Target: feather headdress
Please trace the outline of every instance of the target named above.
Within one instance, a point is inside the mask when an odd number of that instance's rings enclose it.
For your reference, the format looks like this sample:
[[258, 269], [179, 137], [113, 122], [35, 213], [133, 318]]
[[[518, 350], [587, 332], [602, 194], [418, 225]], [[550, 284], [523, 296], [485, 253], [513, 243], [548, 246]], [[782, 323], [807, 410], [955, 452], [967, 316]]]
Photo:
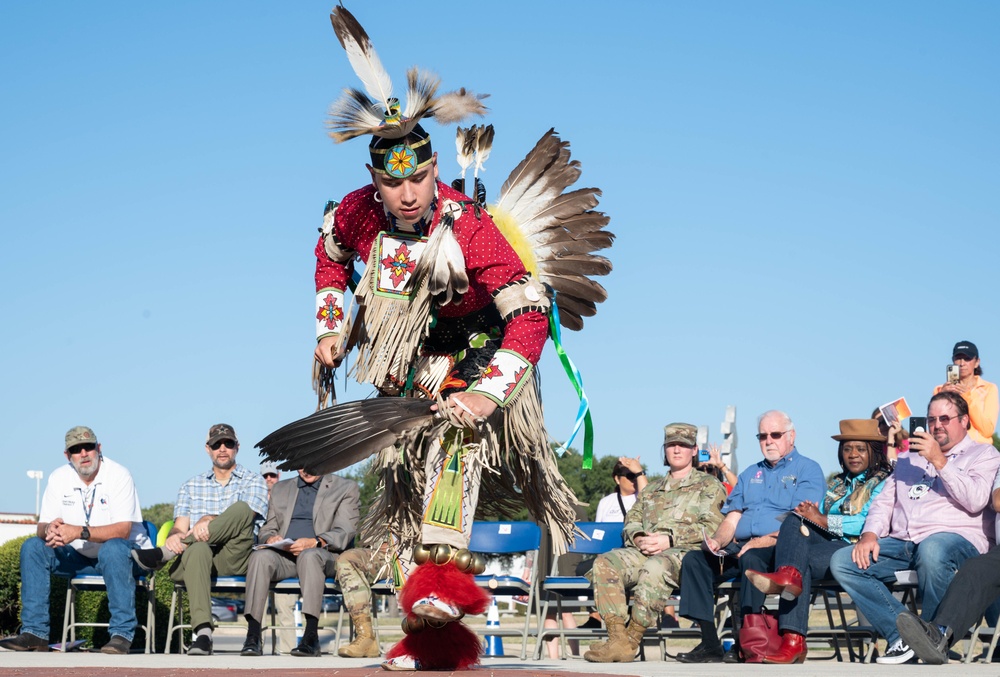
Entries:
[[502, 186], [498, 200], [488, 208], [498, 226], [533, 275], [556, 290], [561, 324], [569, 329], [580, 330], [583, 325], [582, 317], [596, 315], [596, 304], [607, 299], [607, 291], [589, 276], [608, 274], [613, 269], [610, 260], [593, 252], [610, 247], [615, 235], [603, 229], [611, 220], [603, 212], [595, 211], [601, 191], [596, 188], [582, 188], [566, 192], [581, 176], [580, 162], [570, 160], [569, 142], [561, 140], [551, 128], [511, 173]]
[[368, 134], [390, 139], [401, 139], [415, 129], [422, 118], [433, 117], [443, 124], [457, 123], [472, 115], [483, 115], [487, 110], [481, 101], [488, 95], [476, 95], [463, 88], [455, 91], [437, 95], [440, 81], [437, 76], [413, 67], [407, 73], [407, 89], [405, 107], [393, 95], [391, 79], [382, 64], [367, 33], [353, 15], [342, 6], [336, 6], [331, 14], [331, 21], [338, 40], [345, 50], [351, 65], [365, 89], [347, 88], [341, 98], [332, 105], [330, 112], [331, 136], [337, 143]]

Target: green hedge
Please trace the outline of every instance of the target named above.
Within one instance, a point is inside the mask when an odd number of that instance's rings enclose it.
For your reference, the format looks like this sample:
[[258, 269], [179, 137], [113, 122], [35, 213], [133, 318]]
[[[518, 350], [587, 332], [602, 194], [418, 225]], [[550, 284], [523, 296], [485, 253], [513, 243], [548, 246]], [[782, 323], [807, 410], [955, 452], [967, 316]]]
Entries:
[[[21, 545], [30, 536], [26, 536], [0, 544], [0, 635], [10, 635], [20, 631], [20, 569], [19, 556]], [[155, 595], [156, 633], [154, 649], [163, 651], [169, 621], [168, 614], [173, 585], [166, 567], [155, 574]], [[110, 617], [106, 593], [97, 591], [82, 591], [77, 593], [77, 622], [108, 622]], [[50, 600], [50, 643], [61, 642], [66, 597], [67, 579], [52, 576]], [[77, 629], [77, 639], [87, 640], [92, 646], [99, 647], [109, 640], [107, 628], [82, 627]], [[136, 596], [137, 616], [140, 625], [146, 622], [146, 590], [138, 587]], [[145, 632], [140, 626], [133, 641], [133, 647], [142, 647], [145, 643]], [[190, 618], [186, 592], [182, 597], [185, 618]]]

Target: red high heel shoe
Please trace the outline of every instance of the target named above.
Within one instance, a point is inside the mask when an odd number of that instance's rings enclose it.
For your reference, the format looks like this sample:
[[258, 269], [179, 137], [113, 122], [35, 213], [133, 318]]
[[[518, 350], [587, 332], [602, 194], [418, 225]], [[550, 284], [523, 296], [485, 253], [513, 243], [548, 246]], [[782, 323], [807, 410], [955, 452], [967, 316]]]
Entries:
[[802, 593], [802, 577], [800, 572], [792, 566], [780, 566], [776, 572], [770, 574], [751, 570], [746, 570], [746, 577], [757, 589], [766, 594], [780, 594], [783, 599], [790, 600], [796, 599]]
[[800, 634], [789, 631], [785, 631], [782, 636], [782, 643], [776, 654], [765, 655], [761, 662], [771, 664], [800, 664], [805, 662], [807, 651], [805, 636]]

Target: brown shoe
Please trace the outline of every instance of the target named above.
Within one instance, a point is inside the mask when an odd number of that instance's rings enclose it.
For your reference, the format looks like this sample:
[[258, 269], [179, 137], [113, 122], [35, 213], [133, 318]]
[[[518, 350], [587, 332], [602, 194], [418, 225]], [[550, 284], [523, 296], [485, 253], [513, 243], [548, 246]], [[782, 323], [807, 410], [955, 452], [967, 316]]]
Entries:
[[0, 647], [15, 651], [40, 651], [44, 652], [51, 651], [47, 641], [30, 633], [22, 632], [21, 634], [0, 640]]

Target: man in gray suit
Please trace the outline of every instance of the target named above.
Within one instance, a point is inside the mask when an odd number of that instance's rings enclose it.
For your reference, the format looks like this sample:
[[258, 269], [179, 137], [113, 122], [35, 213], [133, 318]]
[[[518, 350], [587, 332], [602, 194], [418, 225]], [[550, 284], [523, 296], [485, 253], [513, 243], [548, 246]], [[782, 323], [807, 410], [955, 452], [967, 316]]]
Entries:
[[272, 487], [266, 522], [258, 533], [258, 544], [250, 557], [246, 579], [246, 600], [245, 613], [248, 629], [241, 656], [262, 656], [261, 620], [264, 616], [270, 583], [295, 576], [299, 579], [302, 592], [302, 608], [305, 626], [301, 643], [290, 653], [295, 656], [319, 656], [318, 623], [321, 608], [325, 579], [335, 575], [335, 563], [340, 553], [352, 546], [359, 520], [360, 490], [356, 483], [333, 474], [315, 476], [299, 469], [297, 477], [279, 482]]

